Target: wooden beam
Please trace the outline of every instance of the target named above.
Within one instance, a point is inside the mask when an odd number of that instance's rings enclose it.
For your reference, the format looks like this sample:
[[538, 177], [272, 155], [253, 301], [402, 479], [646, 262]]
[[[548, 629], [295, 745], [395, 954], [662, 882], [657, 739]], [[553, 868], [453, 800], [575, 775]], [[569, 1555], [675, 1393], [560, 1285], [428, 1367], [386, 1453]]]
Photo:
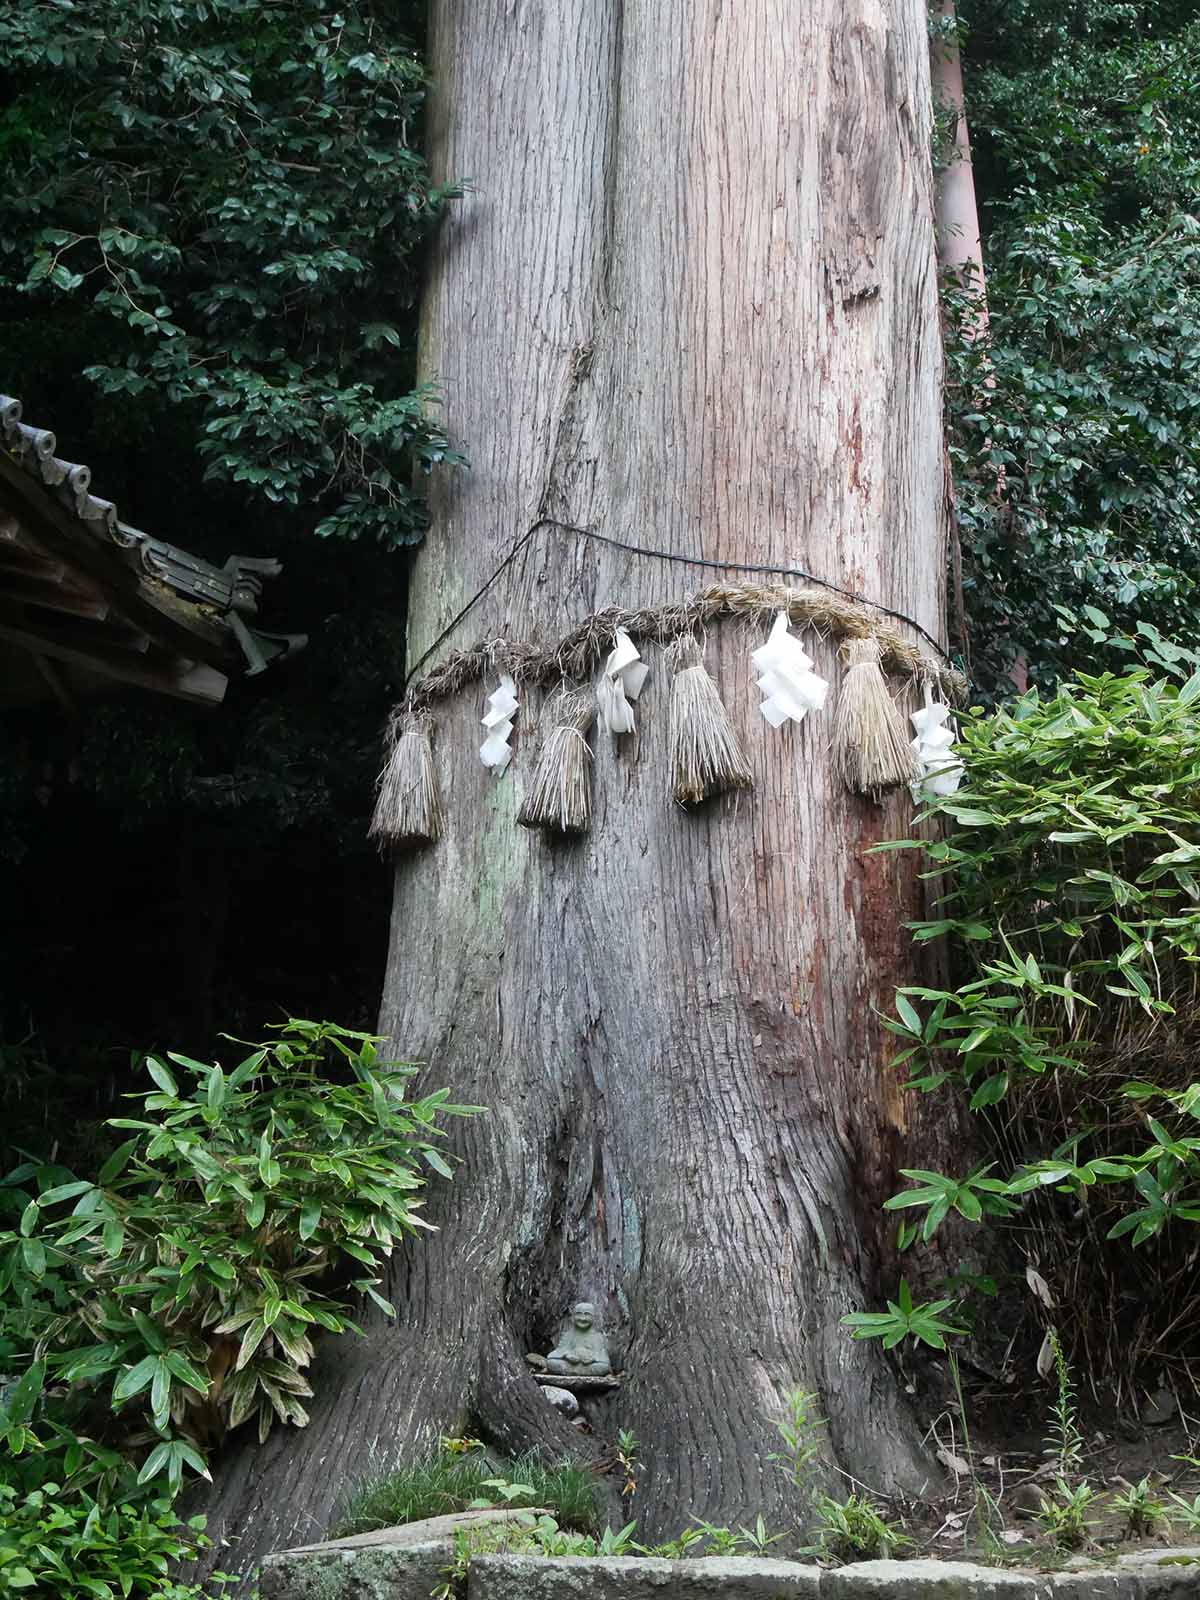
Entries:
[[41, 553], [17, 546], [0, 543], [0, 586], [4, 581], [4, 576], [10, 573], [19, 577], [36, 577], [58, 582], [68, 574], [66, 564]]
[[46, 637], [31, 627], [21, 613], [0, 607], [0, 636], [37, 655], [79, 666], [114, 680], [197, 703], [214, 704], [223, 699], [228, 680], [225, 674], [191, 659], [169, 658], [161, 663], [143, 662], [121, 651], [66, 642], [60, 637]]
[[64, 576], [66, 572], [65, 564], [56, 560], [32, 538], [15, 517], [0, 508], [0, 575], [8, 571], [54, 578]]
[[[20, 627], [46, 640], [61, 643], [73, 649], [85, 651], [95, 648], [105, 651], [147, 655], [151, 650], [152, 642], [149, 636], [132, 628], [120, 617], [115, 617], [106, 624], [95, 624], [87, 619], [42, 614], [33, 608], [8, 603], [8, 597], [0, 592], [0, 615], [13, 626]], [[176, 654], [168, 649], [166, 655]]]
[[111, 609], [108, 602], [98, 591], [72, 587], [63, 582], [62, 577], [10, 577], [4, 574], [0, 579], [0, 596], [6, 601], [27, 605], [69, 616], [100, 622], [106, 621]]
[[79, 709], [59, 665], [44, 655], [34, 652], [30, 652], [36, 667], [61, 707], [73, 716]]

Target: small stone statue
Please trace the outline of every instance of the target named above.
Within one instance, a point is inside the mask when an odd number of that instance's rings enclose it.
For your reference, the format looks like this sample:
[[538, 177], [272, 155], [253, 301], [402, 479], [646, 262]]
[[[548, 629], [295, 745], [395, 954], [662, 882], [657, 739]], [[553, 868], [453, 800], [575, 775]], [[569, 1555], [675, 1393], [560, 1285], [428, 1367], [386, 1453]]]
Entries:
[[586, 1301], [573, 1306], [570, 1320], [561, 1333], [558, 1344], [546, 1358], [547, 1371], [566, 1376], [605, 1376], [612, 1373], [606, 1335], [594, 1326], [595, 1314], [594, 1306]]

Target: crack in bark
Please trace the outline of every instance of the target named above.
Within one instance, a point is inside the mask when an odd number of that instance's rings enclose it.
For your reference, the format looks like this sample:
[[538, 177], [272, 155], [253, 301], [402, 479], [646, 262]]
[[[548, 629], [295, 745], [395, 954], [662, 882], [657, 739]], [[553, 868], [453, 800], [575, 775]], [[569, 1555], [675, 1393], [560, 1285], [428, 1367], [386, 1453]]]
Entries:
[[623, 118], [624, 63], [625, 57], [625, 0], [613, 0], [611, 81], [608, 132], [603, 159], [603, 218], [601, 230], [598, 281], [598, 301], [601, 319], [612, 309], [610, 292], [616, 247], [616, 223], [618, 212], [620, 161], [620, 140]]
[[[590, 369], [594, 353], [594, 343], [588, 341], [576, 345], [570, 353], [562, 383], [562, 394], [555, 411], [545, 470], [532, 527], [536, 528], [546, 522], [569, 519], [567, 491], [557, 480], [565, 464], [569, 459], [568, 442], [577, 422], [579, 395]], [[561, 509], [556, 510], [555, 495]]]

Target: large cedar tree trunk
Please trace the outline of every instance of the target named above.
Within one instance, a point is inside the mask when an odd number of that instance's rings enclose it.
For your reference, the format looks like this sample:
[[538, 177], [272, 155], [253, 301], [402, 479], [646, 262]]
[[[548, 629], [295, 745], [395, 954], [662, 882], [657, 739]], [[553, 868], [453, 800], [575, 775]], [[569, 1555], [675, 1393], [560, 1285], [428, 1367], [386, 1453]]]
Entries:
[[[514, 824], [534, 764], [539, 694], [526, 695], [513, 767], [497, 782], [479, 764], [481, 690], [439, 705], [436, 747], [448, 827], [438, 847], [399, 859], [381, 1029], [437, 1083], [490, 1112], [454, 1130], [462, 1170], [430, 1199], [441, 1232], [397, 1259], [390, 1284], [400, 1319], [324, 1354], [312, 1426], [232, 1462], [220, 1498], [242, 1556], [319, 1536], [355, 1473], [465, 1424], [498, 1445], [602, 1453], [622, 1426], [637, 1433], [645, 1466], [633, 1507], [643, 1536], [676, 1532], [691, 1516], [786, 1526], [796, 1504], [768, 1455], [787, 1386], [819, 1391], [834, 1461], [880, 1491], [930, 1478], [888, 1360], [838, 1327], [842, 1314], [872, 1304], [887, 1262], [879, 1206], [917, 1153], [936, 1161], [937, 1130], [915, 1137], [874, 1011], [911, 972], [904, 922], [921, 904], [909, 858], [869, 848], [910, 828], [906, 793], [879, 807], [843, 793], [827, 759], [832, 711], [773, 733], [759, 717], [748, 651], [763, 635], [726, 622], [710, 629], [706, 658], [753, 758], [755, 791], [688, 815], [669, 801], [668, 677], [657, 651], [632, 740], [595, 735], [595, 824], [581, 842], [557, 847]], [[563, 523], [708, 560], [802, 567], [941, 630], [945, 526], [930, 139], [929, 60], [925, 0], [434, 0], [434, 170], [470, 184], [436, 251], [423, 319], [422, 359], [472, 467], [435, 485], [433, 526], [414, 570], [409, 631], [414, 660], [535, 523], [539, 528], [444, 650], [487, 636], [549, 641], [600, 606], [676, 600], [716, 576], [702, 568], [629, 555], [562, 530]], [[526, 1371], [524, 1351], [548, 1348], [570, 1301], [596, 1300], [626, 1379], [595, 1411], [591, 1441], [552, 1412]], [[835, 648], [807, 640], [825, 677], [839, 678]]]

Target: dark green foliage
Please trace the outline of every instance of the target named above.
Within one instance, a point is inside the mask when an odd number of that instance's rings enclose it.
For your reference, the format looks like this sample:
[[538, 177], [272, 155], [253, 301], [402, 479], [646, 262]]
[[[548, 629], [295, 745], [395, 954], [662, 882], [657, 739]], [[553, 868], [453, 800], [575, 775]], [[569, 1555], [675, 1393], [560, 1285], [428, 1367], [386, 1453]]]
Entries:
[[154, 1088], [141, 1094], [143, 1116], [109, 1121], [123, 1141], [89, 1180], [51, 1164], [25, 1161], [0, 1183], [0, 1288], [13, 1299], [0, 1324], [19, 1360], [33, 1359], [61, 1382], [87, 1385], [108, 1397], [125, 1430], [149, 1418], [160, 1437], [142, 1468], [148, 1478], [163, 1472], [177, 1489], [184, 1466], [204, 1470], [192, 1443], [214, 1441], [253, 1417], [263, 1439], [276, 1419], [304, 1426], [314, 1337], [322, 1330], [337, 1334], [355, 1326], [336, 1276], [392, 1314], [377, 1290], [383, 1264], [397, 1242], [428, 1226], [418, 1214], [427, 1173], [452, 1174], [438, 1147], [441, 1118], [470, 1111], [450, 1104], [444, 1089], [412, 1100], [406, 1092], [415, 1068], [380, 1059], [372, 1036], [293, 1018], [273, 1041], [257, 1046], [230, 1071], [174, 1053], [145, 1061]]
[[211, 479], [238, 484], [269, 501], [320, 508], [317, 533], [396, 546], [421, 537], [424, 509], [408, 484], [411, 469], [457, 459], [428, 413], [432, 395], [407, 389], [418, 249], [453, 191], [433, 185], [411, 142], [425, 90], [424, 67], [400, 31], [405, 9], [387, 1], [334, 6], [321, 0], [216, 0], [184, 5], [167, 0], [49, 0], [12, 9], [0, 39], [0, 197], [0, 293], [21, 297], [25, 316], [65, 319], [77, 361], [103, 391], [136, 401], [128, 413], [152, 423], [164, 407], [177, 408]]
[[1178, 637], [1196, 633], [1200, 614], [1196, 548], [1200, 503], [1200, 229], [1195, 215], [1200, 184], [1200, 26], [1193, 6], [1095, 1], [1064, 7], [965, 0], [969, 110], [984, 224], [992, 341], [987, 353], [952, 338], [949, 407], [974, 675], [986, 693], [1005, 693], [1007, 667], [1021, 656], [1034, 678], [1046, 683], [1087, 658], [1058, 625], [1054, 606], [1095, 603], [1130, 631], [1136, 618]]
[[[884, 1025], [897, 1037], [912, 1087], [931, 1093], [949, 1085], [965, 1096], [994, 1140], [994, 1163], [958, 1176], [905, 1168], [910, 1186], [886, 1203], [903, 1216], [900, 1247], [929, 1240], [953, 1211], [969, 1221], [1006, 1216], [1050, 1285], [1068, 1343], [1093, 1375], [1132, 1376], [1145, 1361], [1195, 1358], [1194, 1231], [1200, 1217], [1200, 1089], [1195, 1065], [1200, 1018], [1195, 972], [1200, 949], [1200, 672], [1180, 683], [1139, 668], [1122, 675], [1079, 675], [1046, 698], [1032, 690], [1004, 711], [968, 716], [963, 727], [964, 788], [928, 808], [945, 826], [888, 848], [921, 848], [937, 895], [936, 914], [912, 925], [918, 942], [950, 941], [955, 986], [902, 988]], [[885, 1319], [878, 1312], [854, 1323], [880, 1335]]]
[[203, 1544], [203, 1518], [182, 1525], [171, 1512], [187, 1472], [209, 1476], [201, 1450], [252, 1417], [263, 1438], [274, 1420], [304, 1424], [313, 1335], [353, 1329], [347, 1296], [357, 1290], [391, 1312], [377, 1291], [377, 1271], [395, 1244], [421, 1227], [418, 1196], [428, 1171], [451, 1175], [438, 1146], [440, 1119], [472, 1109], [450, 1105], [445, 1091], [408, 1099], [412, 1068], [377, 1058], [375, 1038], [335, 1026], [294, 1020], [229, 1071], [176, 1054], [144, 1063], [154, 1088], [141, 1096], [143, 1117], [112, 1119], [120, 1140], [87, 1180], [52, 1162], [25, 1161], [0, 1181], [0, 1597], [28, 1593], [97, 1600], [200, 1600], [200, 1589], [167, 1576]]
[[[1200, 1221], [1200, 1140], [1192, 1136], [1198, 1098], [1189, 1043], [1197, 1018], [1193, 969], [1200, 947], [1198, 791], [1200, 786], [1200, 673], [1179, 687], [1138, 670], [1124, 676], [1080, 677], [1044, 701], [1033, 691], [1010, 710], [966, 721], [962, 746], [968, 786], [929, 807], [949, 824], [948, 836], [921, 844], [939, 888], [938, 916], [912, 925], [918, 941], [956, 939], [967, 980], [954, 991], [906, 987], [887, 1026], [899, 1037], [915, 1086], [929, 1092], [952, 1080], [968, 1091], [975, 1111], [1011, 1102], [1047, 1132], [1048, 1144], [1072, 1143], [1068, 1154], [1026, 1164], [1014, 1182], [972, 1183], [987, 1194], [1018, 1195], [1048, 1184], [1124, 1188], [1107, 1202], [1133, 1207], [1109, 1232], [1142, 1244], [1173, 1220]], [[976, 1198], [968, 1209], [943, 1196], [937, 1175], [911, 1174], [927, 1186], [889, 1203], [894, 1210], [917, 1201], [936, 1227], [952, 1205], [971, 1221], [989, 1208]]]
[[509, 1486], [525, 1484], [530, 1492], [512, 1503], [522, 1506], [536, 1506], [551, 1511], [562, 1527], [590, 1533], [598, 1531], [600, 1511], [594, 1476], [583, 1468], [567, 1462], [546, 1466], [535, 1453], [510, 1460], [497, 1460], [479, 1450], [458, 1454], [445, 1449], [411, 1465], [368, 1477], [353, 1488], [332, 1536], [341, 1537], [460, 1511], [481, 1500], [506, 1503], [489, 1483], [503, 1478]]
[[[200, 1586], [173, 1580], [170, 1574], [204, 1547], [202, 1516], [185, 1525], [172, 1511], [167, 1497], [103, 1506], [89, 1494], [71, 1495], [62, 1457], [38, 1452], [30, 1456], [25, 1472], [13, 1461], [0, 1468], [0, 1597], [52, 1596], [61, 1600], [204, 1600]], [[13, 1477], [27, 1478], [33, 1486], [16, 1487]]]

